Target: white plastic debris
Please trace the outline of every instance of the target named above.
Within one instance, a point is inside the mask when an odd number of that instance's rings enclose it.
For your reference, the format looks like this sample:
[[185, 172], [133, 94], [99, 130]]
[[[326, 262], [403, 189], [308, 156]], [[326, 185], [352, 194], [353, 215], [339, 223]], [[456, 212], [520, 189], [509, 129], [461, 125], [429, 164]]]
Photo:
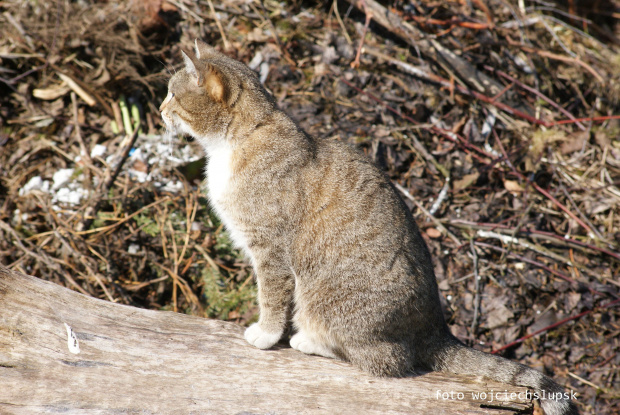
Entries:
[[[161, 180], [167, 176], [164, 171], [170, 171], [175, 167], [193, 162], [204, 156], [201, 152], [173, 134], [165, 135], [150, 135], [140, 136], [123, 167], [123, 175], [128, 175], [133, 180], [139, 182], [153, 182], [154, 186], [171, 193], [177, 193], [183, 190], [183, 183], [178, 181]], [[88, 198], [92, 188], [96, 189], [100, 180], [97, 175], [91, 175], [91, 182], [88, 184], [85, 174], [78, 174], [79, 170], [72, 168], [65, 168], [54, 172], [51, 180], [45, 180], [40, 176], [33, 177], [18, 191], [21, 197], [32, 191], [41, 191], [50, 194], [53, 209], [59, 211], [80, 205]], [[98, 144], [91, 149], [91, 158], [104, 158], [111, 168], [115, 168], [120, 159], [116, 150], [111, 154], [106, 145]], [[135, 168], [136, 162], [141, 162], [147, 165], [146, 170], [143, 166]], [[78, 156], [75, 160], [76, 164], [82, 157]], [[20, 220], [16, 215], [15, 220]]]
[[490, 110], [484, 122], [482, 127], [481, 134], [482, 138], [486, 140], [490, 134], [491, 133], [496, 121], [496, 111], [494, 110]]
[[253, 70], [256, 70], [263, 61], [263, 55], [260, 51], [258, 52], [257, 52], [247, 66]]
[[92, 158], [102, 157], [107, 151], [107, 147], [103, 145], [99, 144], [97, 144], [92, 148], [90, 156]]
[[128, 248], [128, 253], [131, 254], [136, 254], [138, 253], [140, 249], [140, 245], [136, 244], [130, 244]]
[[270, 67], [268, 63], [267, 62], [263, 62], [260, 66], [260, 76], [259, 74], [261, 84], [265, 83], [268, 77], [270, 71]]
[[15, 209], [13, 212], [12, 224], [16, 224], [21, 222], [19, 221], [26, 221], [29, 219], [30, 215], [27, 213], [21, 213], [20, 209]]

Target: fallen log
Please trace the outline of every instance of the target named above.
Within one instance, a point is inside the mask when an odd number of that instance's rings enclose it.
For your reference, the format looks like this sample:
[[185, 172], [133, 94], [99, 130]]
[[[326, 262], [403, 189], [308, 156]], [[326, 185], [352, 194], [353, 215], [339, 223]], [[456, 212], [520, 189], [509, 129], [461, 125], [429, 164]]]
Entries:
[[174, 313], [140, 309], [92, 298], [40, 279], [12, 271], [0, 265], [0, 414], [36, 414], [41, 413], [88, 414], [124, 413], [157, 414], [257, 414], [333, 414], [340, 413], [363, 414], [439, 413], [454, 414], [504, 414], [508, 411], [532, 411], [533, 405], [523, 389], [485, 380], [434, 373], [430, 373], [399, 379], [374, 378], [344, 362], [302, 354], [282, 344], [273, 350], [263, 351], [249, 346], [243, 338], [243, 328], [237, 324]]

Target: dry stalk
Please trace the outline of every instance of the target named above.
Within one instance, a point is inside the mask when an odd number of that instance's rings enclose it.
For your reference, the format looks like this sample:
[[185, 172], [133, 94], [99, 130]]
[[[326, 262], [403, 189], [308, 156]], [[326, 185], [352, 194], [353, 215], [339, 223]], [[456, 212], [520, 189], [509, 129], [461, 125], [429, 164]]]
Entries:
[[39, 262], [46, 265], [47, 267], [56, 272], [63, 277], [77, 290], [83, 294], [90, 296], [90, 294], [86, 291], [73, 279], [71, 275], [63, 271], [56, 261], [43, 252], [36, 253], [32, 250], [27, 248], [21, 241], [20, 236], [7, 224], [4, 221], [0, 220], [0, 227], [12, 236], [15, 244], [27, 255], [33, 258]]
[[434, 224], [443, 234], [449, 236], [459, 247], [461, 244], [460, 240], [448, 230], [445, 227], [440, 221], [436, 218], [420, 203], [403, 187], [399, 184], [393, 181], [393, 184], [405, 197], [413, 202]]
[[478, 257], [473, 239], [470, 239], [470, 248], [472, 253], [473, 259], [474, 285], [474, 294], [473, 305], [474, 313], [472, 321], [470, 328], [472, 335], [476, 334], [478, 324], [479, 312], [481, 304], [481, 298], [480, 293], [481, 289], [480, 285], [482, 284], [481, 278], [478, 272]]

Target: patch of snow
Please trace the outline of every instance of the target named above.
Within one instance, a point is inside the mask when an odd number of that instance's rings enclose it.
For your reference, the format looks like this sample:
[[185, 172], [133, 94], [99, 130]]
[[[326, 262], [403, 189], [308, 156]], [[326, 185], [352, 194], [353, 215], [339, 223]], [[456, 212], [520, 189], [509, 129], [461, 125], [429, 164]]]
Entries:
[[14, 225], [24, 221], [27, 221], [30, 216], [28, 213], [21, 213], [20, 209], [16, 209], [13, 211], [13, 215], [12, 222]]
[[[177, 193], [183, 190], [183, 183], [177, 180], [168, 178], [167, 172], [179, 166], [185, 165], [198, 160], [203, 156], [202, 152], [180, 138], [170, 133], [162, 135], [144, 135], [139, 137], [130, 153], [129, 160], [124, 163], [122, 175], [127, 175], [133, 180], [140, 183], [153, 182], [154, 186], [166, 192]], [[40, 191], [51, 195], [52, 209], [59, 211], [64, 208], [77, 206], [90, 196], [91, 189], [96, 189], [100, 180], [96, 175], [91, 175], [91, 183], [87, 182], [85, 174], [76, 174], [76, 168], [67, 168], [54, 171], [51, 180], [45, 180], [40, 176], [32, 177], [19, 191], [19, 196], [24, 196], [33, 191]], [[120, 160], [117, 156], [117, 149], [110, 154], [107, 145], [97, 144], [92, 149], [90, 155], [92, 159], [105, 158], [105, 161], [113, 170]], [[21, 214], [17, 211], [14, 216], [14, 220], [19, 220]], [[142, 164], [140, 170], [132, 167], [136, 164]], [[77, 162], [82, 158], [78, 156], [75, 161]]]
[[140, 183], [144, 183], [145, 182], [149, 179], [149, 175], [147, 173], [133, 169], [129, 169], [128, 172], [130, 177]]
[[61, 169], [57, 171], [56, 171], [53, 176], [53, 185], [52, 189], [56, 190], [64, 186], [71, 178], [74, 172], [74, 169]]
[[53, 204], [58, 202], [71, 205], [79, 205], [83, 198], [88, 197], [88, 191], [81, 187], [77, 187], [73, 189], [67, 187], [63, 187], [56, 192], [53, 196], [52, 200]]
[[33, 176], [19, 191], [19, 196], [23, 196], [34, 190], [37, 190], [45, 192], [49, 192], [49, 187], [50, 183], [46, 179], [45, 181], [39, 176]]
[[167, 192], [174, 193], [175, 193], [179, 192], [183, 190], [183, 184], [179, 181], [174, 181], [170, 180], [159, 190]]

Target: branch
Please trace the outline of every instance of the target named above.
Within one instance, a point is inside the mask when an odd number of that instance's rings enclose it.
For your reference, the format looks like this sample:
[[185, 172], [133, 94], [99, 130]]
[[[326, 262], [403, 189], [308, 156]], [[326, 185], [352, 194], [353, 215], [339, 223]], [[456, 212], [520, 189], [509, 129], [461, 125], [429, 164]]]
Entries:
[[[427, 413], [430, 407], [433, 413], [468, 414], [503, 414], [507, 412], [532, 413], [532, 402], [514, 395], [525, 397], [526, 388], [510, 386], [450, 374], [432, 373], [397, 379], [376, 378], [361, 372], [349, 364], [341, 361], [306, 355], [281, 344], [272, 350], [258, 350], [243, 340], [243, 328], [233, 323], [206, 319], [176, 313], [138, 309], [84, 296], [52, 283], [9, 270], [0, 265], [0, 408], [0, 413], [23, 414], [61, 412], [65, 414], [136, 413], [176, 414], [195, 413], [221, 414], [244, 413], [329, 414], [335, 413], [392, 414]], [[471, 392], [488, 392], [508, 390], [514, 394], [501, 394], [490, 408], [486, 400], [475, 399]], [[437, 393], [454, 392], [454, 399], [440, 398]]]

